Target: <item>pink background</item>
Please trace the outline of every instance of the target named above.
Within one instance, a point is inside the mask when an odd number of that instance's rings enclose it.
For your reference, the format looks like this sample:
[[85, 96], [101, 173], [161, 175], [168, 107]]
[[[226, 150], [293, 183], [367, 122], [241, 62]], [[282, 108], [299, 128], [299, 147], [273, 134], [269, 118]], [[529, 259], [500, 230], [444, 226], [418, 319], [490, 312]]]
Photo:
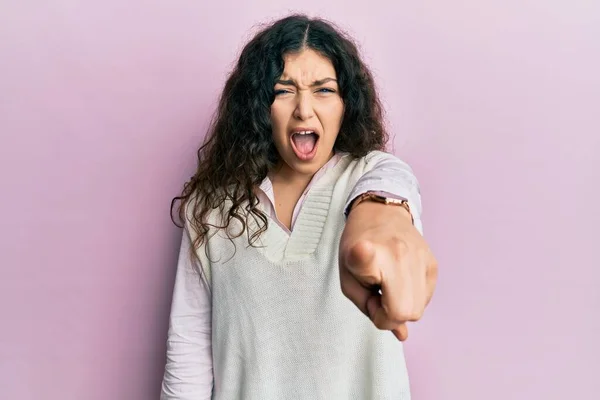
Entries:
[[396, 143], [394, 152], [412, 164], [422, 184], [425, 233], [441, 263], [439, 287], [424, 320], [413, 326], [406, 350], [416, 400], [596, 399], [600, 390], [599, 306], [600, 142], [600, 7], [598, 1], [371, 1], [348, 4], [342, 1], [196, 1], [16, 1], [0, 3], [0, 398], [10, 400], [54, 400], [157, 399], [163, 370], [167, 320], [180, 232], [168, 219], [169, 202], [194, 170], [196, 152], [225, 76], [254, 24], [293, 9], [328, 16], [350, 31], [359, 41], [379, 83]]

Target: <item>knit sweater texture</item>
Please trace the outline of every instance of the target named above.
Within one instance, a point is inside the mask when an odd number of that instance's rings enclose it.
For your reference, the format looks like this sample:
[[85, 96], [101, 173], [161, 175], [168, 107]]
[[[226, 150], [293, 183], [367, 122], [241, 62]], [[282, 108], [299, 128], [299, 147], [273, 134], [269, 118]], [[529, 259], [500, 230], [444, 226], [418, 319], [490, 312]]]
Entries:
[[[214, 232], [204, 247], [197, 251], [212, 299], [212, 350], [214, 381], [213, 400], [279, 400], [283, 399], [372, 400], [410, 400], [409, 382], [402, 344], [391, 332], [379, 330], [341, 293], [338, 262], [339, 242], [345, 224], [344, 209], [350, 192], [356, 183], [385, 153], [373, 152], [357, 160], [347, 155], [311, 188], [290, 235], [272, 221], [254, 246], [249, 246], [247, 233], [231, 241], [223, 231]], [[235, 219], [229, 229], [234, 233], [242, 227]], [[248, 226], [250, 234], [258, 226], [252, 221]], [[209, 218], [221, 218], [215, 213]]]

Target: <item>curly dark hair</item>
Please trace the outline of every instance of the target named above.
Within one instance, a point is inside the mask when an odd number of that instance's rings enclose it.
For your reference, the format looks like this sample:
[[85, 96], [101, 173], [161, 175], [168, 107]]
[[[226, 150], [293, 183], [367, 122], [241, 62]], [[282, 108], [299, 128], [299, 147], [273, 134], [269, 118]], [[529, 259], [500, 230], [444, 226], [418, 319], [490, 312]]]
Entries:
[[[274, 87], [284, 68], [284, 55], [312, 49], [330, 60], [336, 72], [341, 97], [345, 106], [342, 123], [334, 147], [335, 151], [348, 153], [354, 157], [361, 157], [373, 150], [384, 150], [388, 140], [383, 121], [383, 111], [371, 73], [361, 59], [356, 45], [349, 36], [330, 22], [320, 18], [311, 18], [302, 14], [293, 14], [263, 27], [244, 47], [238, 61], [226, 82], [204, 143], [198, 151], [198, 169], [184, 187], [182, 194], [171, 201], [171, 219], [180, 228], [173, 218], [175, 202], [180, 201], [178, 215], [183, 222], [186, 218], [197, 235], [192, 247], [197, 248], [204, 243], [211, 227], [228, 230], [232, 219], [239, 220], [243, 229], [235, 234], [228, 232], [227, 236], [232, 239], [247, 232], [249, 245], [253, 244], [260, 234], [267, 230], [268, 218], [258, 207], [258, 199], [254, 191], [280, 159], [272, 135], [270, 108], [274, 100]], [[208, 222], [208, 213], [218, 208], [223, 222], [218, 226]], [[255, 233], [247, 229], [249, 218], [254, 218], [259, 228]], [[231, 205], [227, 210], [224, 206], [226, 199]]]

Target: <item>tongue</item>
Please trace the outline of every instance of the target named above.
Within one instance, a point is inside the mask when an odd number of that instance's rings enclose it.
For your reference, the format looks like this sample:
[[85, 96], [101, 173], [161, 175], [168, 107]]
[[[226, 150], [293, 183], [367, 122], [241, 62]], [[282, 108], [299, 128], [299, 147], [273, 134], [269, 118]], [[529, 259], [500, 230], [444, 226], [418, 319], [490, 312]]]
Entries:
[[296, 148], [300, 153], [305, 154], [310, 154], [313, 150], [315, 146], [317, 139], [316, 134], [308, 134], [302, 135], [298, 134], [294, 134], [292, 138], [294, 142]]

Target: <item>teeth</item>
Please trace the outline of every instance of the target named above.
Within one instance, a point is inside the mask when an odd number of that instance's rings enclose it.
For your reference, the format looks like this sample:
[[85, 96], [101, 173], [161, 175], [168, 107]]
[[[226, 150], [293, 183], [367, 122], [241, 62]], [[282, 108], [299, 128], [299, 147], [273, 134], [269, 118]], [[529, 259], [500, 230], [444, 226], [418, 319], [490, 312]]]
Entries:
[[295, 134], [305, 135], [314, 133], [314, 131], [297, 131], [299, 132], [295, 132]]

